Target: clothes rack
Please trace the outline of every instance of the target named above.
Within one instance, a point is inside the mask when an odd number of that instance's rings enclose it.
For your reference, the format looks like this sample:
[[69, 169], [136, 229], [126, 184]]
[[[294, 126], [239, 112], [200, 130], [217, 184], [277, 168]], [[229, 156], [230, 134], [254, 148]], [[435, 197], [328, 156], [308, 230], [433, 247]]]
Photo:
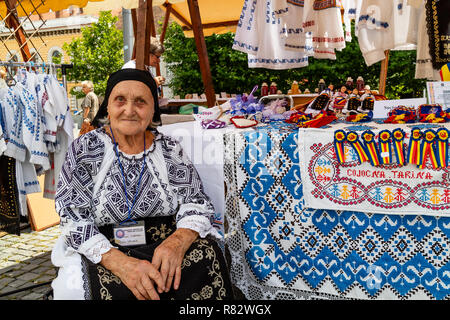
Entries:
[[0, 61], [0, 66], [11, 67], [18, 67], [39, 68], [57, 68], [61, 69], [63, 86], [67, 91], [67, 81], [66, 77], [67, 73], [67, 69], [69, 69], [73, 68], [73, 64], [63, 64], [45, 63], [23, 62], [18, 62], [10, 61], [6, 62], [4, 61]]

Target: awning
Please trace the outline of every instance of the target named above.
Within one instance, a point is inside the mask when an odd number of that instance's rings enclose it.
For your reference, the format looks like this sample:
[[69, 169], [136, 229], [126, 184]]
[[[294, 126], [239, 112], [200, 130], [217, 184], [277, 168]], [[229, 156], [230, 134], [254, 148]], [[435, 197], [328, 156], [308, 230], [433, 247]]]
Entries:
[[[228, 32], [235, 32], [237, 26], [244, 2], [244, 0], [228, 0], [224, 1], [218, 0], [198, 0], [204, 35], [207, 36], [214, 34], [222, 34]], [[191, 22], [188, 5], [186, 0], [153, 0], [153, 6], [159, 6], [165, 10], [166, 10], [168, 2], [171, 4], [171, 16], [177, 23], [181, 25], [186, 37], [193, 37]], [[137, 8], [139, 4], [139, 0], [126, 0], [121, 2], [122, 6], [127, 9]]]
[[[45, 13], [51, 11], [57, 11], [66, 9], [72, 5], [77, 6], [81, 8], [86, 6], [88, 2], [91, 2], [104, 1], [102, 0], [47, 0], [43, 1], [35, 0], [22, 0], [16, 9], [19, 17], [25, 16], [31, 14], [41, 13]], [[0, 2], [0, 13], [3, 18], [7, 15], [7, 8], [4, 0]]]
[[[240, 16], [244, 2], [244, 0], [228, 0], [224, 1], [210, 0], [198, 0], [204, 35], [209, 36], [213, 34], [221, 34], [229, 32], [235, 32]], [[176, 1], [176, 3], [169, 1], [172, 5], [171, 14], [172, 18], [179, 24], [182, 26], [186, 37], [194, 37], [192, 29], [188, 5], [186, 1]], [[165, 9], [167, 5], [163, 4], [160, 6]]]

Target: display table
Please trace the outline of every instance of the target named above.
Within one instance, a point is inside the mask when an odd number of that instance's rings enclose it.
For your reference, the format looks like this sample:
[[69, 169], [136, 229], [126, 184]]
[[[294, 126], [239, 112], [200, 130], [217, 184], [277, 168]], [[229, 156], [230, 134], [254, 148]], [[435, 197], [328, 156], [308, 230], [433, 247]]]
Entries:
[[292, 125], [276, 121], [268, 126], [245, 129], [228, 128], [211, 130], [203, 130], [196, 121], [160, 127], [160, 131], [179, 138], [200, 174], [207, 194], [211, 197], [218, 213], [224, 212], [228, 224], [226, 242], [231, 255], [231, 274], [233, 283], [250, 299], [448, 299], [450, 295], [450, 218], [444, 216], [388, 214], [338, 210], [306, 209], [299, 159], [299, 129]]
[[304, 205], [304, 193], [299, 163], [298, 129], [285, 124], [275, 124], [268, 128], [262, 128], [249, 132], [232, 132], [227, 134], [225, 140], [225, 177], [227, 184], [226, 209], [225, 214], [229, 224], [227, 243], [232, 257], [231, 272], [233, 282], [248, 299], [395, 299], [445, 299], [450, 297], [450, 218], [425, 215], [376, 214], [352, 211], [306, 209]]

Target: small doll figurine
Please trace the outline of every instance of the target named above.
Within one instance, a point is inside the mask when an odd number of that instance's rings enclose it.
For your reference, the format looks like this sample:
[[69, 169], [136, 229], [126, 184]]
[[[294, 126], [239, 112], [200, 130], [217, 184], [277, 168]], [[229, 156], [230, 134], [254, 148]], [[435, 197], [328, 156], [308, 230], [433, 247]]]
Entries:
[[342, 111], [345, 115], [350, 115], [357, 114], [361, 104], [359, 93], [357, 88], [354, 88], [352, 92], [349, 96], [346, 105]]
[[375, 98], [370, 89], [370, 86], [366, 85], [364, 88], [364, 94], [361, 96], [360, 101], [362, 102], [359, 110], [358, 111], [365, 113], [367, 113], [371, 111], [373, 111]]
[[270, 93], [272, 95], [278, 94], [277, 93], [277, 84], [274, 82], [272, 82], [270, 86], [269, 94]]
[[350, 77], [348, 77], [345, 85], [346, 85], [347, 90], [349, 91], [348, 93], [350, 94], [353, 89], [353, 79]]
[[261, 96], [267, 96], [269, 93], [269, 89], [268, 84], [264, 82], [261, 86]]
[[358, 92], [362, 93], [364, 90], [365, 83], [363, 78], [360, 75], [357, 79], [356, 83], [356, 87], [358, 90]]
[[293, 81], [291, 88], [291, 94], [299, 94], [299, 86], [297, 81]]
[[336, 115], [339, 118], [343, 116], [342, 110], [343, 110], [347, 102], [348, 95], [347, 92], [347, 88], [344, 84], [338, 92], [337, 91], [333, 97], [333, 108]]
[[304, 91], [304, 94], [310, 94], [310, 91], [307, 87]]
[[326, 85], [324, 80], [322, 79], [320, 79], [318, 85], [318, 92], [321, 92], [325, 90], [326, 89]]

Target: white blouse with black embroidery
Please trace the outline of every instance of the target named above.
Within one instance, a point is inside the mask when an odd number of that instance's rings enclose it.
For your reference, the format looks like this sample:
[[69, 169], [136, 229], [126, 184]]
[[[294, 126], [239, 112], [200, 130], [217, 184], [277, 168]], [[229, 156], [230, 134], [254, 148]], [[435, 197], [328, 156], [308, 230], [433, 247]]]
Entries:
[[100, 263], [102, 254], [110, 250], [112, 246], [105, 236], [99, 232], [98, 226], [118, 223], [128, 219], [128, 209], [125, 196], [131, 204], [137, 191], [136, 202], [133, 208], [131, 218], [136, 219], [152, 216], [163, 216], [176, 215], [177, 228], [187, 228], [197, 231], [202, 238], [210, 234], [219, 239], [223, 236], [213, 227], [214, 209], [209, 198], [204, 192], [198, 173], [176, 140], [155, 131], [154, 143], [145, 151], [145, 168], [139, 190], [137, 190], [138, 181], [144, 160], [144, 152], [132, 156], [118, 151], [125, 176], [126, 190], [125, 194], [122, 175], [112, 140], [102, 127], [83, 135], [74, 141], [69, 149], [61, 172], [55, 200], [56, 210], [61, 218], [61, 230], [67, 249], [84, 255], [94, 263]]

